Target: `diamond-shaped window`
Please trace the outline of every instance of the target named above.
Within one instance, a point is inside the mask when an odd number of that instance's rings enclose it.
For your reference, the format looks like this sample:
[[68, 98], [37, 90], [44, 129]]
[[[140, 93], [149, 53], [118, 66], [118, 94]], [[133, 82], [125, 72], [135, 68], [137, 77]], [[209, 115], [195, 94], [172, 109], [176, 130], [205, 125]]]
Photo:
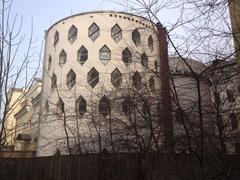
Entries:
[[57, 30], [54, 35], [54, 46], [56, 46], [59, 41], [59, 32]]
[[83, 96], [80, 96], [77, 100], [76, 105], [76, 109], [78, 114], [82, 115], [86, 112], [87, 108], [87, 103], [85, 99], [84, 100]]
[[99, 103], [99, 113], [103, 115], [104, 116], [106, 116], [110, 114], [111, 110], [111, 103], [109, 99], [104, 95], [100, 100]]
[[140, 34], [138, 30], [136, 28], [132, 33], [132, 39], [135, 45], [138, 46], [140, 43]]
[[67, 75], [67, 86], [71, 89], [76, 83], [76, 75], [74, 71], [72, 70], [71, 69]]
[[89, 28], [89, 30], [88, 35], [91, 40], [94, 41], [98, 38], [100, 34], [100, 30], [96, 23], [93, 23]]
[[102, 62], [103, 64], [107, 64], [111, 59], [111, 52], [109, 48], [105, 45], [100, 49], [99, 54], [99, 58]]
[[62, 50], [59, 56], [59, 64], [61, 65], [66, 63], [67, 59], [67, 55], [65, 51], [63, 50]]
[[51, 78], [51, 87], [53, 91], [57, 86], [57, 77], [54, 72]]
[[118, 24], [116, 24], [112, 27], [111, 31], [111, 35], [115, 42], [119, 42], [122, 38], [122, 31]]
[[139, 73], [137, 72], [135, 72], [132, 78], [132, 82], [134, 87], [139, 90], [141, 87], [141, 81], [142, 79]]
[[88, 51], [84, 46], [80, 46], [82, 47], [78, 50], [77, 59], [82, 66], [87, 60], [88, 58]]
[[147, 67], [148, 67], [148, 58], [146, 54], [144, 52], [141, 57], [141, 62], [142, 66]]
[[68, 32], [68, 39], [72, 44], [77, 38], [78, 29], [73, 25], [72, 25]]
[[131, 51], [127, 48], [125, 48], [122, 52], [122, 59], [125, 64], [125, 65], [129, 65], [132, 61], [132, 55]]
[[88, 73], [88, 81], [89, 85], [93, 88], [98, 84], [99, 80], [99, 72], [93, 67]]
[[133, 112], [134, 108], [134, 102], [130, 99], [132, 98], [129, 97], [125, 98], [122, 104], [122, 109], [125, 115], [127, 116], [131, 114]]
[[115, 88], [116, 87], [117, 88], [121, 85], [122, 81], [122, 75], [120, 71], [116, 68], [111, 74], [111, 81]]

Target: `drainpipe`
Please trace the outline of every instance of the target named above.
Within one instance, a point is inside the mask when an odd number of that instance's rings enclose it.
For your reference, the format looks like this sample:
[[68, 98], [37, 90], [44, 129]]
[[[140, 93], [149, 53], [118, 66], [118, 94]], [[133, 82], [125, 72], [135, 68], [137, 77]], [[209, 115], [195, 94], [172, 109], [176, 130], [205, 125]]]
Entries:
[[175, 152], [174, 151], [174, 142], [172, 112], [171, 94], [170, 89], [171, 91], [170, 84], [170, 75], [168, 53], [167, 34], [166, 30], [162, 25], [158, 23], [157, 25], [158, 31], [159, 51], [159, 57], [160, 71], [161, 91], [161, 122], [163, 129], [163, 139], [164, 151], [171, 153]]

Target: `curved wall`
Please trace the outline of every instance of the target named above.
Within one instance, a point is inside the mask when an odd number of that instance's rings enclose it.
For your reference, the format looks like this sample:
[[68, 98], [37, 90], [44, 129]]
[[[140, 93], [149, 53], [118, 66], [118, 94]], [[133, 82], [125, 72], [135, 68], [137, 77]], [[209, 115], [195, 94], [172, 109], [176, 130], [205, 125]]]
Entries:
[[[39, 134], [37, 156], [51, 155], [59, 151], [62, 153], [78, 148], [78, 151], [85, 152], [97, 152], [101, 149], [110, 147], [104, 141], [99, 144], [99, 139], [95, 139], [95, 136], [99, 135], [99, 131], [105, 133], [109, 130], [107, 122], [110, 118], [110, 114], [103, 116], [98, 113], [100, 99], [105, 95], [111, 102], [111, 112], [117, 112], [113, 115], [115, 119], [126, 119], [122, 110], [122, 105], [124, 98], [130, 95], [134, 96], [141, 94], [141, 97], [149, 97], [158, 93], [159, 86], [155, 76], [156, 70], [156, 62], [158, 49], [155, 24], [145, 18], [125, 13], [108, 11], [110, 12], [93, 12], [80, 14], [68, 17], [59, 21], [49, 28], [45, 36], [45, 49], [41, 113], [39, 124]], [[86, 102], [86, 112], [80, 115], [76, 111], [76, 102], [81, 95]], [[93, 68], [99, 73], [99, 80], [93, 85], [89, 84], [91, 73], [88, 72]], [[132, 55], [132, 62], [128, 64], [123, 62], [123, 49], [128, 48]], [[117, 68], [123, 77], [115, 87], [113, 84], [112, 73]], [[82, 56], [85, 62], [81, 64], [78, 60], [78, 51], [83, 46], [86, 48], [88, 53], [87, 58]], [[141, 80], [141, 87], [135, 88], [133, 77], [135, 72], [139, 73]], [[63, 49], [66, 54], [66, 62], [62, 64], [59, 63], [59, 57]], [[67, 81], [67, 76], [70, 71], [74, 72], [72, 77], [76, 79], [73, 85]], [[118, 27], [115, 32], [111, 29], [117, 25], [121, 28], [121, 36], [115, 37], [114, 33], [119, 33]], [[59, 101], [60, 97], [64, 105], [64, 112], [59, 112]], [[101, 61], [100, 58], [109, 59], [109, 54], [106, 50], [110, 49], [111, 55], [110, 60]], [[56, 86], [54, 87], [53, 73], [56, 75]], [[115, 125], [118, 129], [124, 129], [124, 126], [120, 127]], [[150, 77], [156, 82], [151, 84]], [[104, 52], [100, 55], [101, 47]], [[96, 34], [96, 27], [100, 29]], [[138, 42], [138, 35], [140, 35], [140, 42]], [[94, 37], [89, 37], [95, 32]], [[147, 65], [143, 66], [147, 59]], [[96, 129], [96, 126], [104, 128]], [[90, 26], [95, 26], [90, 30]], [[109, 138], [109, 135], [105, 134]], [[70, 144], [75, 143], [75, 145]]]

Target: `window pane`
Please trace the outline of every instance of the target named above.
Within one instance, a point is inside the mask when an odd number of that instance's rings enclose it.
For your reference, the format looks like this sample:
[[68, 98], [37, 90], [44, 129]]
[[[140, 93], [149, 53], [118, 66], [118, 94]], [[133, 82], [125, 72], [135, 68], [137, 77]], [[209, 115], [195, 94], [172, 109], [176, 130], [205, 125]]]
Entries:
[[59, 35], [58, 31], [56, 31], [54, 37], [54, 46], [58, 43], [59, 39]]
[[141, 87], [141, 77], [139, 73], [137, 72], [135, 72], [132, 78], [133, 85], [135, 88], [139, 90]]
[[89, 85], [93, 88], [96, 86], [99, 81], [99, 75], [98, 71], [95, 70], [97, 69], [93, 68], [89, 71], [88, 76], [88, 81]]
[[122, 82], [122, 75], [120, 71], [116, 68], [111, 74], [111, 81], [114, 86], [115, 88], [116, 86], [116, 88], [120, 86]]
[[77, 36], [77, 31], [78, 31], [76, 27], [73, 25], [69, 30], [68, 35], [68, 39], [70, 42], [74, 42], [76, 40]]
[[94, 23], [89, 27], [89, 36], [92, 41], [94, 41], [98, 38], [100, 34], [100, 30], [98, 26]]
[[132, 54], [128, 48], [125, 48], [122, 53], [122, 59], [125, 64], [128, 65], [132, 62]]
[[148, 67], [148, 59], [145, 53], [143, 53], [141, 57], [141, 62], [142, 66], [147, 67]]
[[75, 85], [76, 81], [76, 75], [73, 70], [69, 70], [71, 71], [67, 74], [67, 85], [70, 89], [71, 88]]
[[99, 104], [99, 113], [103, 115], [104, 116], [109, 115], [111, 111], [111, 107], [110, 100], [105, 96], [103, 96], [100, 101]]
[[104, 64], [109, 63], [107, 62], [111, 60], [111, 52], [109, 48], [105, 45], [100, 49], [99, 56], [99, 58]]
[[151, 35], [148, 39], [148, 45], [151, 51], [153, 50], [153, 39]]
[[84, 63], [85, 63], [88, 58], [88, 50], [83, 46], [79, 49], [78, 54], [78, 60], [82, 66]]
[[56, 88], [57, 84], [57, 78], [55, 74], [53, 74], [51, 81], [51, 88], [54, 90]]
[[81, 96], [80, 96], [77, 101], [77, 113], [81, 115], [82, 115], [86, 112], [86, 108], [87, 104], [85, 99]]
[[132, 33], [132, 39], [135, 45], [138, 46], [140, 43], [140, 34], [136, 28]]
[[111, 30], [111, 35], [112, 37], [115, 41], [116, 42], [120, 41], [122, 38], [122, 31], [118, 24], [116, 24], [116, 26], [115, 24]]
[[123, 101], [122, 106], [123, 111], [126, 116], [131, 114], [133, 112], [134, 108], [134, 104], [130, 97], [128, 97]]
[[62, 50], [59, 57], [59, 64], [65, 64], [67, 59], [67, 55], [65, 51], [63, 50]]

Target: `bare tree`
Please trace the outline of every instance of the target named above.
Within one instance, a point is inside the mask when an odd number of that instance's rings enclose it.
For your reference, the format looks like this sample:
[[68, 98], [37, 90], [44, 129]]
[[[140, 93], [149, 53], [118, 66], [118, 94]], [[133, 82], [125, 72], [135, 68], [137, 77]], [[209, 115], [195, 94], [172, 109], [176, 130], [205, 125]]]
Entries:
[[[7, 138], [15, 134], [15, 129], [14, 125], [9, 129], [7, 120], [9, 116], [13, 116], [15, 112], [14, 110], [16, 107], [24, 97], [30, 86], [31, 86], [35, 76], [38, 72], [40, 61], [41, 53], [35, 62], [39, 63], [33, 63], [34, 58], [32, 52], [33, 48], [32, 47], [33, 42], [32, 26], [30, 30], [30, 34], [26, 36], [21, 34], [21, 29], [23, 20], [16, 15], [14, 16], [10, 9], [14, 0], [1, 0], [0, 10], [1, 12], [1, 24], [0, 22], [1, 29], [0, 38], [1, 42], [0, 47], [0, 118], [0, 122], [1, 126], [0, 131], [0, 146], [1, 150], [4, 149], [4, 146], [8, 146]], [[20, 59], [21, 49], [24, 44], [26, 38], [30, 38], [27, 41], [27, 45], [24, 50], [24, 56]], [[21, 90], [22, 92], [15, 97], [14, 92], [18, 86], [25, 86]], [[34, 71], [30, 72], [28, 67], [32, 65], [36, 66]]]

